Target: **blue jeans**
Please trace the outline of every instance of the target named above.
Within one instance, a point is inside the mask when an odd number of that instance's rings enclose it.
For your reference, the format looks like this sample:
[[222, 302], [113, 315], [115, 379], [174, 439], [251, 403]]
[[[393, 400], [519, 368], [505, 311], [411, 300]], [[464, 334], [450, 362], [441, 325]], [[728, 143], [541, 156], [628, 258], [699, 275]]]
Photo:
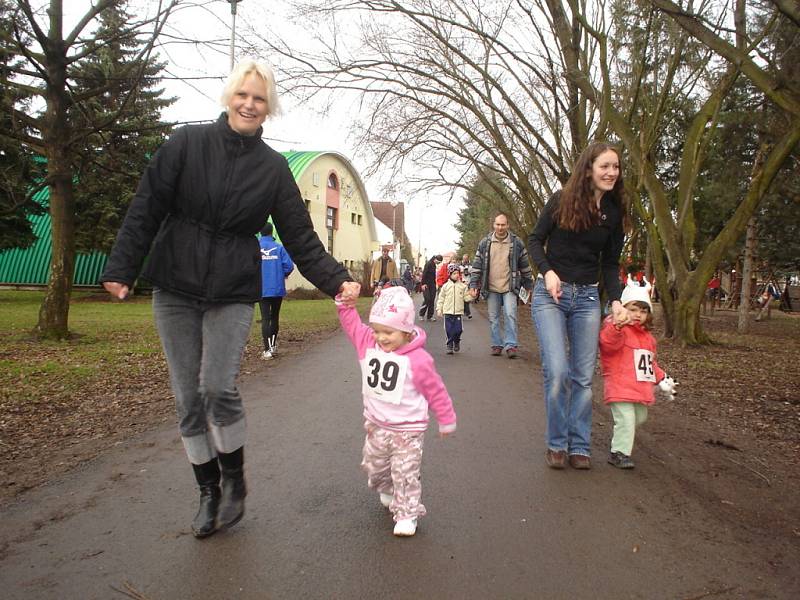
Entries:
[[156, 324], [169, 368], [171, 385], [175, 398], [181, 436], [190, 463], [203, 464], [213, 459], [219, 452], [230, 453], [245, 445], [245, 416], [241, 397], [236, 385], [242, 353], [250, 331], [254, 309], [254, 304], [236, 303], [210, 303], [158, 289], [153, 292], [153, 310]]
[[[512, 292], [501, 293], [489, 291], [487, 296], [488, 316], [490, 324], [491, 340], [492, 347], [501, 347], [505, 349], [517, 346], [517, 295]], [[500, 333], [500, 312], [501, 307], [503, 308], [504, 324], [504, 333], [502, 339]]]
[[460, 344], [461, 338], [463, 331], [462, 319], [461, 315], [445, 314], [444, 317], [444, 324], [448, 347], [452, 348], [454, 344]]
[[601, 318], [598, 286], [562, 283], [562, 295], [557, 304], [548, 293], [543, 280], [539, 278], [535, 284], [531, 311], [538, 338], [543, 369], [546, 416], [546, 442], [549, 449], [557, 451], [565, 450], [570, 454], [591, 455], [592, 400], [592, 382], [596, 360]]

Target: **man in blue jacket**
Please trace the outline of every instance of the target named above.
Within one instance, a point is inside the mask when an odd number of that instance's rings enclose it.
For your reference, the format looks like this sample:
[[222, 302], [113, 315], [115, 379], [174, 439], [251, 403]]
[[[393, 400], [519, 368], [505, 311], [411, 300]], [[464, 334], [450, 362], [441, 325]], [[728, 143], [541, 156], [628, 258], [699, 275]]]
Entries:
[[264, 360], [272, 359], [276, 351], [276, 344], [279, 327], [279, 314], [283, 298], [286, 294], [285, 279], [294, 270], [294, 264], [283, 246], [275, 241], [273, 237], [273, 227], [271, 223], [267, 222], [261, 231], [260, 245], [261, 251], [261, 265], [262, 297], [260, 301], [262, 320], [262, 335], [265, 350], [260, 357]]

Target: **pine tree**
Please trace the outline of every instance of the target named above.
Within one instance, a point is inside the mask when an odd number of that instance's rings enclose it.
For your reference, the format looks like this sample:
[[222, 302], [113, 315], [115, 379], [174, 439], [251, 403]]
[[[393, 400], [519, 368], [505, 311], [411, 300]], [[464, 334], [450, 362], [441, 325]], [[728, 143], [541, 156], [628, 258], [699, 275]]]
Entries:
[[[25, 248], [31, 245], [35, 240], [29, 216], [44, 213], [44, 208], [32, 199], [33, 193], [37, 190], [36, 181], [42, 181], [42, 163], [37, 163], [31, 150], [4, 134], [16, 129], [28, 133], [24, 124], [14, 121], [12, 106], [28, 107], [30, 103], [30, 96], [20, 89], [14, 89], [8, 85], [12, 67], [19, 67], [19, 62], [5, 34], [0, 34], [0, 250], [18, 247]], [[11, 5], [5, 0], [0, 0], [0, 31], [5, 32], [11, 29]]]
[[[100, 14], [98, 29], [91, 43], [93, 52], [76, 67], [73, 95], [106, 87], [106, 92], [70, 109], [69, 117], [77, 126], [90, 132], [80, 143], [82, 150], [75, 165], [76, 181], [76, 212], [81, 215], [76, 230], [76, 250], [86, 252], [94, 250], [109, 251], [148, 161], [168, 134], [172, 125], [160, 121], [161, 110], [174, 102], [175, 98], [163, 98], [163, 89], [158, 88], [159, 76], [165, 65], [152, 58], [138, 61], [134, 58], [141, 51], [135, 32], [128, 31], [125, 24], [131, 20], [123, 2]], [[91, 132], [96, 125], [105, 121], [113, 122], [100, 132]]]

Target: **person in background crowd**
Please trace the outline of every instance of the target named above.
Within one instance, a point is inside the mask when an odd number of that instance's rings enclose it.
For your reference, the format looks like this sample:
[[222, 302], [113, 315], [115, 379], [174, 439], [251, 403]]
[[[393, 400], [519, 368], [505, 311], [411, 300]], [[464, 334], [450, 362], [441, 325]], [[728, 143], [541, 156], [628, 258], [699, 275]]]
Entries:
[[422, 273], [421, 284], [421, 288], [423, 295], [423, 303], [419, 311], [419, 317], [424, 320], [426, 318], [431, 321], [437, 320], [434, 315], [436, 292], [436, 279], [437, 265], [444, 260], [441, 255], [433, 255], [426, 263]]
[[414, 289], [414, 278], [411, 266], [407, 265], [402, 277], [403, 284], [409, 293], [413, 293]]
[[[470, 280], [471, 268], [471, 262], [468, 254], [464, 254], [461, 263], [460, 267], [461, 271], [461, 280], [466, 284], [468, 284]], [[472, 319], [470, 304], [470, 302], [464, 304], [464, 314], [468, 319]]]
[[261, 231], [260, 247], [261, 251], [261, 270], [262, 296], [259, 302], [262, 320], [261, 330], [264, 347], [261, 357], [264, 361], [272, 359], [277, 350], [277, 338], [279, 331], [279, 320], [282, 301], [286, 294], [285, 279], [290, 275], [294, 268], [294, 264], [283, 246], [275, 241], [273, 237], [273, 225], [267, 222]]
[[449, 279], [440, 289], [437, 301], [436, 312], [440, 317], [444, 317], [445, 325], [445, 332], [447, 337], [446, 346], [448, 355], [460, 352], [460, 344], [463, 332], [462, 317], [465, 308], [473, 298], [467, 287], [461, 280], [461, 274], [460, 265], [454, 262], [448, 265]]
[[399, 273], [395, 261], [390, 255], [391, 246], [383, 246], [381, 249], [381, 256], [374, 260], [371, 269], [371, 282], [374, 287], [380, 287], [385, 281], [399, 277]]
[[[487, 301], [491, 335], [491, 355], [500, 357], [505, 349], [508, 358], [516, 358], [518, 353], [517, 326], [517, 300], [521, 287], [529, 291], [532, 287], [532, 273], [525, 244], [514, 234], [509, 231], [507, 214], [498, 213], [493, 220], [493, 231], [479, 243], [471, 268], [470, 289], [474, 299], [480, 293]], [[504, 325], [502, 337], [500, 331], [500, 313], [502, 307]]]

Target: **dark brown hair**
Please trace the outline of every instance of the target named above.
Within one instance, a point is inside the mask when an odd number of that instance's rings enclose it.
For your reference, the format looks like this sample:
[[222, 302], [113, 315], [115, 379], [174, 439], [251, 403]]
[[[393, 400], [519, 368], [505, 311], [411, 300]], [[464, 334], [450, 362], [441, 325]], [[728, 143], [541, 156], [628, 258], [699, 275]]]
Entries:
[[623, 227], [627, 231], [629, 227], [629, 213], [625, 194], [620, 151], [614, 146], [606, 142], [591, 142], [581, 154], [574, 167], [571, 176], [561, 191], [559, 203], [555, 210], [555, 219], [559, 227], [571, 231], [583, 231], [589, 229], [599, 221], [599, 209], [593, 200], [594, 195], [590, 176], [593, 164], [598, 157], [609, 150], [615, 152], [620, 162], [619, 175], [613, 188], [609, 193], [612, 199], [616, 203], [623, 215]]

